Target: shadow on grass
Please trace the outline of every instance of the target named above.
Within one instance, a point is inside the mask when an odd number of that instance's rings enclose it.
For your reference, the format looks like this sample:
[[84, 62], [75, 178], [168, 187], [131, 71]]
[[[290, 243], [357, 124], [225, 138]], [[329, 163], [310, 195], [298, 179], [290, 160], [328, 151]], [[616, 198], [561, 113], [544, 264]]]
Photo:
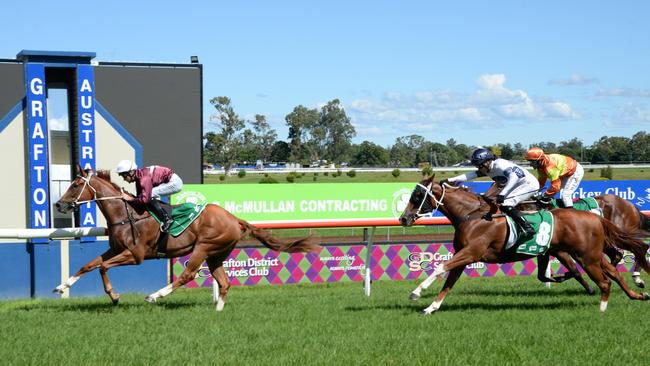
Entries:
[[[526, 290], [499, 290], [486, 288], [482, 289], [477, 288], [475, 289], [465, 289], [454, 291], [454, 293], [466, 295], [495, 296], [505, 296], [522, 297], [535, 296], [539, 297], [572, 296], [578, 296], [582, 295], [591, 296], [584, 289], [578, 288], [567, 288], [563, 289], [551, 288], [553, 289], [542, 288]], [[435, 297], [438, 293], [427, 293], [425, 297]]]
[[[459, 304], [453, 304], [445, 305], [444, 303], [439, 311], [448, 312], [462, 312], [476, 310], [496, 311], [513, 310], [538, 311], [541, 310], [566, 309], [575, 309], [591, 305], [582, 304], [578, 304], [568, 301], [558, 301], [550, 303], [538, 304], [534, 304], [526, 303], [522, 301], [522, 303], [512, 304], [498, 304], [479, 302], [470, 302]], [[407, 313], [418, 313], [429, 305], [429, 302], [417, 302], [419, 303], [407, 304], [378, 305], [358, 306], [349, 306], [344, 308], [345, 311], [356, 312], [379, 310], [401, 310]], [[594, 303], [593, 305], [595, 309], [598, 305]]]
[[167, 310], [171, 310], [198, 307], [212, 308], [214, 304], [206, 302], [190, 302], [186, 301], [170, 302], [151, 304], [147, 303], [143, 300], [141, 303], [133, 302], [122, 302], [118, 305], [114, 305], [109, 302], [77, 303], [57, 303], [53, 302], [49, 303], [29, 304], [18, 307], [14, 310], [19, 311], [37, 311], [60, 312], [78, 312], [101, 313], [111, 313], [115, 311], [133, 310], [146, 311], [156, 308], [161, 308]]

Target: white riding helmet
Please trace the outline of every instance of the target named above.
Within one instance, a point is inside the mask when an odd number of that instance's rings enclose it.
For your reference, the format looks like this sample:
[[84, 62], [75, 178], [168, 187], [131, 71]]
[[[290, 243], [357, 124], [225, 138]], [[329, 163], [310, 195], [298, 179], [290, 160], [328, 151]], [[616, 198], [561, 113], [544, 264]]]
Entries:
[[119, 174], [131, 171], [137, 169], [137, 165], [133, 162], [129, 160], [123, 160], [118, 163], [118, 164], [116, 168], [116, 172]]

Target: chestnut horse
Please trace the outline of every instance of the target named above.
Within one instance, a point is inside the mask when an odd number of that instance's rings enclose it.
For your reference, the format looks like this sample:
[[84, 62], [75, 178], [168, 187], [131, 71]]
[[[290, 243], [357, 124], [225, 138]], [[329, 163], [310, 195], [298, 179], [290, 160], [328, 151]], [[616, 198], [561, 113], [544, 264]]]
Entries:
[[[446, 272], [449, 274], [442, 289], [431, 305], [423, 310], [423, 314], [429, 314], [439, 309], [445, 297], [463, 272], [465, 266], [480, 261], [490, 263], [506, 263], [532, 258], [533, 256], [517, 253], [515, 247], [505, 249], [508, 227], [505, 217], [495, 217], [489, 222], [482, 217], [491, 210], [491, 205], [483, 198], [463, 188], [457, 188], [438, 185], [431, 176], [417, 184], [404, 211], [400, 217], [400, 221], [403, 226], [412, 226], [416, 219], [426, 213], [439, 210], [451, 221], [455, 229], [454, 242], [455, 254], [451, 259], [442, 263], [411, 293], [410, 298], [416, 300], [420, 298], [421, 291], [427, 288], [440, 276]], [[597, 284], [601, 291], [600, 311], [606, 311], [611, 287], [610, 277], [622, 288], [630, 299], [643, 300], [650, 300], [650, 295], [637, 293], [629, 288], [614, 266], [602, 258], [603, 249], [616, 244], [639, 255], [640, 263], [646, 271], [650, 272], [650, 267], [644, 255], [648, 247], [638, 238], [647, 233], [636, 231], [632, 233], [622, 231], [608, 221], [589, 212], [583, 211], [558, 209], [551, 211], [555, 224], [550, 243], [549, 252], [563, 251], [572, 253], [583, 265], [590, 278]]]
[[[159, 225], [147, 211], [133, 206], [121, 198], [121, 189], [110, 181], [110, 174], [106, 171], [100, 171], [96, 174], [89, 170], [83, 171], [77, 166], [77, 175], [66, 192], [55, 205], [60, 212], [66, 213], [84, 203], [94, 200], [108, 223], [109, 249], [105, 252], [85, 265], [73, 276], [53, 290], [60, 293], [69, 288], [84, 274], [98, 268], [102, 278], [105, 291], [115, 305], [119, 302], [119, 295], [114, 292], [107, 275], [108, 269], [118, 266], [140, 264], [143, 260], [159, 258], [157, 254], [157, 241], [161, 234]], [[256, 227], [236, 217], [218, 205], [208, 204], [195, 221], [187, 227], [183, 233], [176, 237], [169, 235], [167, 244], [166, 257], [171, 258], [183, 256], [191, 253], [187, 266], [179, 277], [169, 285], [146, 297], [145, 300], [153, 303], [159, 298], [169, 294], [194, 278], [202, 263], [206, 261], [214, 279], [219, 283], [220, 289], [216, 307], [218, 312], [223, 309], [230, 284], [222, 265], [239, 241], [249, 234], [270, 249], [283, 252], [310, 252], [318, 250], [319, 246], [311, 236], [294, 240], [275, 238], [267, 231]]]
[[[646, 231], [650, 231], [650, 218], [646, 217], [635, 205], [628, 201], [615, 195], [608, 194], [594, 197], [599, 206], [602, 211], [604, 218], [610, 221], [619, 228], [624, 230], [631, 231], [639, 229]], [[589, 285], [582, 277], [575, 264], [569, 259], [570, 255], [567, 253], [559, 252], [557, 257], [568, 270], [564, 275], [554, 276], [555, 282], [562, 282], [573, 277], [585, 288], [588, 293], [593, 294], [593, 291]], [[639, 272], [641, 267], [638, 260], [635, 255], [635, 263], [632, 269], [632, 277], [634, 282], [637, 287], [644, 288], [645, 284]], [[615, 247], [607, 247], [604, 252], [610, 259], [610, 263], [617, 265], [624, 256]], [[547, 268], [549, 257], [545, 255], [538, 257], [539, 270]], [[547, 208], [540, 205], [535, 209]]]
[[[610, 194], [607, 194], [594, 197], [605, 218], [621, 229], [629, 231], [640, 229], [644, 231], [650, 231], [650, 218], [646, 216], [632, 203], [620, 197]], [[561, 282], [574, 277], [586, 290], [590, 294], [595, 294], [594, 290], [589, 285], [582, 277], [575, 264], [571, 259], [570, 254], [561, 251], [556, 253], [556, 258], [567, 268], [568, 272], [563, 275], [554, 276], [553, 279], [547, 279], [543, 272], [547, 267], [549, 259], [548, 255], [543, 255], [538, 257], [538, 278], [544, 282]], [[545, 205], [537, 201], [526, 201], [517, 206], [521, 211], [547, 209], [552, 209], [552, 205]], [[624, 256], [613, 247], [608, 247], [604, 250], [613, 265], [617, 265]], [[643, 288], [645, 285], [639, 271], [641, 267], [635, 259], [632, 277], [636, 286]], [[498, 184], [494, 184], [483, 194], [487, 197], [495, 197], [501, 189]]]

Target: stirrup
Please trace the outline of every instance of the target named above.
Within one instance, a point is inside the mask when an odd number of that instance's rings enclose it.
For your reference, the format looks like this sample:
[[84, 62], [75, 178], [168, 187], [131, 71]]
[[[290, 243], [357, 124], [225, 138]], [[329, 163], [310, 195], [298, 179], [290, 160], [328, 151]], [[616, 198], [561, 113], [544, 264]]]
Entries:
[[168, 232], [169, 229], [174, 222], [174, 220], [172, 219], [168, 219], [161, 223], [160, 228], [161, 232]]

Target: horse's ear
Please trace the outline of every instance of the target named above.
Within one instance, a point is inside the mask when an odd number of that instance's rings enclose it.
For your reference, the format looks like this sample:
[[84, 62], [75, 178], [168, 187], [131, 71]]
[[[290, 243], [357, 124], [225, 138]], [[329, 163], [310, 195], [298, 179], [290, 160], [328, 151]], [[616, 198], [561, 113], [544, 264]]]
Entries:
[[76, 174], [81, 176], [85, 176], [85, 173], [81, 168], [80, 164], [76, 164], [75, 168], [76, 172]]

